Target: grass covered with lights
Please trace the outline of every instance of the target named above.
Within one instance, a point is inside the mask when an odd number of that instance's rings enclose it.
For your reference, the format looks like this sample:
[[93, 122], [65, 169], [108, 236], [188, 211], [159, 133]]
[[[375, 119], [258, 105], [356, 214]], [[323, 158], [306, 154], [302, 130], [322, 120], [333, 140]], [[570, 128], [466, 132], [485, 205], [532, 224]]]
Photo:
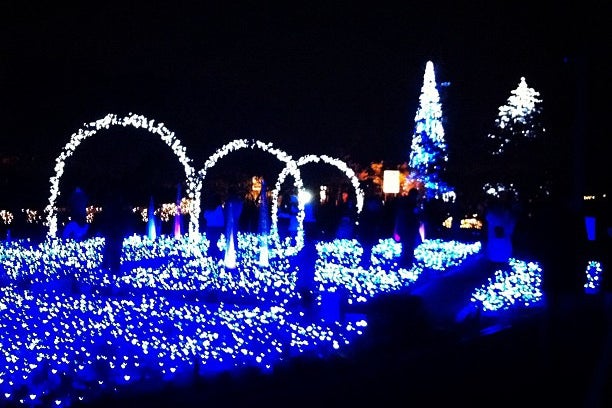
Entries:
[[[161, 236], [155, 239], [133, 236], [124, 241], [121, 274], [115, 277], [101, 267], [104, 239], [99, 237], [82, 242], [49, 239], [37, 245], [27, 240], [3, 242], [0, 248], [1, 283], [4, 295], [0, 301], [0, 395], [5, 401], [33, 406], [68, 406], [78, 401], [91, 401], [101, 395], [142, 387], [151, 388], [160, 383], [185, 381], [243, 367], [255, 367], [263, 371], [273, 370], [276, 364], [303, 353], [324, 357], [340, 352], [367, 331], [367, 316], [356, 313], [338, 313], [339, 308], [368, 302], [381, 294], [406, 290], [424, 276], [431, 280], [480, 252], [480, 243], [426, 240], [415, 250], [416, 264], [409, 270], [396, 267], [401, 246], [391, 239], [381, 240], [366, 252], [358, 240], [337, 240], [313, 243], [316, 259], [304, 261], [299, 255], [285, 256], [283, 251], [273, 251], [263, 260], [258, 235], [237, 233], [236, 268], [226, 268], [223, 257], [211, 255], [210, 242], [203, 235], [196, 240]], [[538, 266], [514, 261], [507, 271], [501, 271], [473, 295], [473, 306], [488, 311], [537, 303], [540, 299]], [[299, 289], [301, 277], [307, 270], [312, 272], [312, 303], [306, 304]]]

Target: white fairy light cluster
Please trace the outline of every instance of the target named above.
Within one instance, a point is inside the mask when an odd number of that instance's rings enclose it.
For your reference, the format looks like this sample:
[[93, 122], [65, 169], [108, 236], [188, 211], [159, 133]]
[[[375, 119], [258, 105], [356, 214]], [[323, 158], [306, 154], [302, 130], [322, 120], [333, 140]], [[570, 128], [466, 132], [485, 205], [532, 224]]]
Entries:
[[102, 211], [102, 207], [91, 205], [86, 207], [86, 222], [91, 224], [93, 221], [96, 215]]
[[394, 262], [398, 260], [401, 254], [402, 244], [388, 237], [387, 239], [379, 239], [377, 243], [371, 249], [370, 261], [371, 265], [383, 268], [392, 267]]
[[529, 139], [533, 139], [545, 130], [539, 127], [535, 117], [541, 113], [541, 105], [542, 100], [538, 98], [541, 94], [528, 86], [524, 77], [520, 77], [520, 82], [517, 88], [511, 91], [511, 95], [507, 100], [506, 104], [499, 107], [498, 118], [494, 121], [499, 132], [488, 134], [488, 138], [495, 141], [497, 150], [492, 151], [492, 155], [499, 155], [503, 153], [508, 144], [512, 142], [512, 137], [516, 138], [520, 136]]
[[470, 300], [483, 312], [492, 311], [505, 310], [518, 307], [531, 307], [540, 303], [543, 298], [543, 294], [541, 290], [542, 278], [542, 270], [538, 262], [527, 262], [513, 258], [511, 258], [507, 265], [509, 269], [500, 269], [495, 272], [494, 276], [489, 278], [487, 283], [473, 292]]
[[348, 319], [345, 323], [304, 320], [283, 307], [242, 307], [220, 304], [216, 306], [173, 301], [157, 296], [127, 299], [107, 297], [99, 298], [92, 294], [73, 296], [55, 292], [38, 292], [22, 291], [7, 285], [0, 300], [0, 351], [4, 357], [0, 367], [0, 396], [8, 403], [20, 403], [26, 406], [50, 406], [67, 407], [78, 401], [90, 402], [100, 395], [117, 392], [128, 387], [147, 384], [154, 386], [192, 376], [195, 370], [200, 375], [214, 374], [230, 368], [257, 367], [264, 371], [272, 370], [275, 363], [296, 350], [315, 350], [323, 355], [334, 353], [339, 346], [346, 346], [361, 334], [366, 322], [360, 319]]
[[14, 216], [12, 212], [7, 210], [0, 210], [0, 220], [1, 220], [3, 224], [7, 225], [11, 224], [14, 218]]
[[426, 190], [426, 196], [430, 198], [441, 199], [445, 202], [454, 202], [456, 199], [456, 193], [448, 188], [445, 183], [434, 181], [430, 177], [430, 179], [424, 181], [423, 184]]
[[374, 266], [367, 268], [360, 266], [363, 249], [359, 241], [347, 239], [336, 239], [330, 242], [320, 242], [316, 244], [318, 256], [315, 265], [315, 281], [318, 285], [319, 293], [332, 292], [337, 292], [347, 297], [345, 301], [349, 304], [365, 302], [380, 293], [394, 291], [411, 282], [410, 280], [403, 280], [396, 271], [390, 271]]
[[361, 263], [362, 256], [364, 251], [360, 242], [355, 239], [335, 239], [330, 242], [319, 241], [315, 245], [318, 255], [317, 261], [325, 263], [336, 264], [348, 268], [353, 268], [357, 266]]
[[[38, 224], [41, 222], [42, 218], [38, 210], [29, 208], [24, 208], [18, 212], [21, 212], [26, 223], [31, 224]], [[11, 225], [15, 219], [15, 215], [13, 211], [2, 209], [4, 210], [0, 210], [0, 222], [5, 225]]]
[[481, 242], [469, 243], [463, 243], [456, 241], [426, 240], [415, 249], [415, 263], [410, 270], [398, 267], [398, 262], [401, 251], [401, 244], [390, 238], [381, 240], [372, 248], [370, 262], [366, 267], [360, 266], [363, 249], [357, 240], [338, 239], [328, 242], [320, 242], [316, 244], [318, 256], [315, 265], [315, 280], [318, 284], [320, 292], [335, 292], [340, 290], [348, 296], [347, 302], [364, 302], [382, 292], [396, 291], [415, 283], [424, 270], [441, 270], [460, 265], [467, 257], [477, 254], [481, 249]]
[[585, 292], [590, 294], [599, 292], [601, 284], [601, 277], [603, 270], [601, 262], [592, 260], [587, 263], [587, 266], [585, 271], [586, 277], [586, 281], [584, 287]]
[[139, 262], [149, 259], [157, 259], [180, 258], [188, 259], [194, 257], [201, 257], [207, 254], [210, 243], [205, 235], [201, 235], [199, 240], [197, 241], [184, 236], [177, 238], [173, 236], [161, 235], [154, 239], [136, 234], [125, 238], [124, 237], [122, 257], [121, 262]]
[[[239, 233], [237, 237], [238, 244], [237, 257], [237, 267], [233, 269], [226, 268], [222, 261], [208, 256], [190, 255], [173, 256], [161, 263], [154, 263], [150, 266], [140, 266], [140, 262], [134, 263], [134, 267], [126, 269], [117, 286], [120, 292], [133, 293], [133, 289], [161, 290], [184, 295], [217, 298], [221, 296], [225, 301], [243, 303], [248, 301], [285, 303], [290, 299], [296, 297], [295, 285], [297, 277], [297, 266], [293, 265], [285, 258], [271, 258], [269, 265], [264, 267], [258, 263], [258, 239], [257, 235]], [[187, 247], [194, 244], [192, 240], [183, 238]]]
[[84, 124], [83, 128], [72, 134], [70, 140], [64, 147], [55, 161], [54, 174], [50, 180], [50, 194], [47, 206], [45, 207], [46, 221], [48, 229], [48, 237], [52, 238], [56, 237], [58, 227], [56, 202], [60, 194], [59, 182], [64, 172], [66, 162], [75, 152], [78, 146], [85, 140], [103, 130], [116, 126], [140, 128], [157, 135], [170, 147], [184, 168], [186, 179], [188, 199], [192, 200], [190, 223], [190, 233], [199, 231], [198, 223], [200, 202], [199, 201], [199, 181], [191, 164], [191, 160], [186, 153], [186, 149], [175, 136], [174, 132], [169, 131], [163, 123], [155, 123], [155, 120], [150, 120], [143, 116], [130, 113], [121, 119], [116, 114], [108, 114], [103, 118], [96, 121]]
[[[520, 122], [525, 123], [525, 118], [533, 114], [537, 109], [538, 104], [543, 101], [537, 97], [541, 95], [532, 88], [528, 87], [525, 78], [521, 76], [519, 85], [515, 90], [511, 91], [511, 95], [508, 99], [508, 105], [499, 108], [500, 123], [500, 127], [506, 127], [501, 125], [501, 123], [509, 123], [509, 118]], [[527, 131], [524, 134], [525, 137], [533, 137], [533, 135]]]
[[179, 214], [180, 208], [174, 203], [163, 203], [159, 209], [157, 214], [159, 217], [161, 221], [165, 222], [175, 218], [175, 216]]
[[99, 269], [102, 261], [102, 249], [104, 245], [104, 238], [96, 237], [83, 242], [78, 242], [73, 240], [49, 239], [36, 245], [29, 240], [12, 241], [0, 246], [0, 264], [7, 277], [13, 281], [24, 282], [31, 284], [54, 282], [68, 276], [74, 276], [87, 275], [89, 271]]
[[461, 265], [467, 258], [480, 252], [483, 246], [480, 241], [469, 243], [465, 243], [453, 240], [447, 241], [439, 239], [426, 239], [420, 245], [415, 248], [415, 257], [421, 261], [426, 269], [438, 271], [444, 271], [450, 268]]
[[500, 198], [501, 194], [508, 193], [512, 194], [514, 197], [518, 197], [518, 191], [512, 182], [507, 185], [503, 183], [498, 182], [496, 183], [485, 183], [483, 187], [483, 191], [488, 195], [498, 198]]
[[[189, 215], [192, 207], [191, 200], [183, 198], [179, 204], [171, 203], [162, 203], [161, 205], [154, 209], [153, 214], [158, 217], [161, 222], [168, 222], [178, 215], [182, 216], [185, 215]], [[149, 208], [144, 206], [138, 206], [133, 208], [132, 209], [132, 213], [139, 215], [142, 222], [148, 222], [149, 218]]]
[[21, 210], [23, 214], [24, 212], [26, 222], [29, 224], [36, 224], [41, 220], [41, 216], [38, 211], [39, 210], [26, 208]]

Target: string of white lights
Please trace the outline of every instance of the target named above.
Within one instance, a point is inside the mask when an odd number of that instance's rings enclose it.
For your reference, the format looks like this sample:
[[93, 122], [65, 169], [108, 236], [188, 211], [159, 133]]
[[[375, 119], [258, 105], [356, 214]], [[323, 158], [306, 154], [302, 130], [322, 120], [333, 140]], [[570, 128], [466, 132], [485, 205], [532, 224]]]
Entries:
[[75, 152], [79, 145], [85, 140], [104, 130], [114, 126], [133, 127], [137, 129], [144, 129], [153, 134], [160, 136], [162, 141], [170, 147], [184, 168], [187, 187], [187, 194], [191, 201], [190, 233], [198, 231], [198, 219], [200, 205], [199, 192], [200, 188], [198, 179], [191, 164], [192, 160], [186, 155], [186, 149], [175, 136], [175, 134], [166, 128], [163, 123], [158, 123], [141, 115], [131, 113], [124, 117], [120, 118], [115, 114], [108, 114], [104, 117], [96, 121], [84, 124], [83, 128], [72, 134], [69, 141], [64, 147], [55, 161], [54, 174], [50, 179], [50, 193], [48, 204], [45, 208], [46, 222], [48, 229], [47, 238], [55, 238], [57, 233], [57, 211], [56, 202], [60, 194], [59, 182], [64, 173], [66, 162]]

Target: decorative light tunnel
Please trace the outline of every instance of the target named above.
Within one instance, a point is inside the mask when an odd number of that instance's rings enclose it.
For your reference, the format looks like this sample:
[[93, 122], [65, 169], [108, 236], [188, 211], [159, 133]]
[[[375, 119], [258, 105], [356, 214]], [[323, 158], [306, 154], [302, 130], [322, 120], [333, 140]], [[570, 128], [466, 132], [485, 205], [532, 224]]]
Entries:
[[[293, 255], [303, 248], [304, 242], [303, 220], [305, 204], [301, 198], [298, 203], [298, 212], [297, 216], [298, 228], [295, 240], [295, 246], [290, 244], [282, 247], [278, 233], [278, 197], [281, 186], [288, 174], [292, 175], [294, 179], [294, 186], [299, 192], [303, 192], [303, 184], [298, 167], [307, 163], [323, 161], [336, 167], [345, 173], [350, 180], [355, 190], [357, 211], [362, 211], [364, 196], [354, 172], [343, 161], [324, 155], [320, 156], [310, 155], [303, 156], [296, 162], [289, 154], [266, 143], [257, 140], [237, 139], [226, 144], [219, 149], [207, 159], [202, 170], [196, 173], [191, 164], [192, 160], [186, 155], [186, 149], [170, 130], [165, 127], [163, 123], [157, 123], [141, 115], [131, 113], [124, 117], [120, 118], [115, 114], [108, 114], [101, 119], [85, 124], [83, 128], [72, 134], [70, 140], [56, 159], [55, 174], [50, 180], [50, 194], [48, 204], [45, 209], [48, 229], [47, 238], [56, 238], [58, 227], [56, 202], [60, 194], [59, 187], [60, 180], [64, 173], [66, 160], [74, 154], [78, 146], [86, 139], [96, 134], [103, 129], [108, 129], [112, 126], [117, 126], [141, 128], [158, 135], [173, 151], [184, 167], [190, 208], [189, 235], [193, 237], [199, 236], [199, 219], [202, 184], [210, 168], [214, 167], [219, 160], [232, 152], [246, 148], [258, 148], [265, 152], [272, 154], [279, 160], [285, 163], [285, 167], [280, 174], [272, 194], [273, 200], [271, 234], [272, 242], [276, 243], [277, 251], [286, 255]], [[297, 195], [302, 198], [302, 193]]]
[[195, 176], [195, 172], [191, 164], [192, 160], [186, 155], [186, 149], [175, 136], [174, 132], [169, 131], [162, 122], [155, 124], [155, 120], [150, 120], [143, 116], [130, 113], [130, 114], [120, 119], [116, 114], [107, 114], [104, 118], [85, 124], [83, 128], [72, 134], [70, 140], [56, 159], [55, 174], [50, 180], [50, 194], [48, 204], [45, 209], [48, 231], [47, 238], [55, 238], [57, 233], [57, 211], [56, 202], [59, 195], [59, 183], [64, 171], [66, 160], [72, 156], [80, 144], [86, 139], [96, 134], [103, 129], [108, 129], [112, 126], [117, 126], [141, 128], [159, 136], [172, 150], [184, 167], [187, 187], [186, 192], [191, 204], [190, 213], [189, 231], [191, 236], [195, 236], [199, 230], [198, 222], [200, 209], [200, 193], [201, 187], [200, 180]]

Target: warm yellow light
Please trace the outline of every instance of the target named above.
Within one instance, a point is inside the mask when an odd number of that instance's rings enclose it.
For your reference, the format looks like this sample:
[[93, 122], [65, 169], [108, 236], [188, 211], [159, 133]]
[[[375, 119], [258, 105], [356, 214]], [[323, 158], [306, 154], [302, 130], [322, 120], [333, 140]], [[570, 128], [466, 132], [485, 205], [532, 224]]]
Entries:
[[262, 187], [261, 178], [256, 176], [253, 176], [251, 181], [252, 185], [252, 190], [254, 193], [258, 193], [260, 192]]
[[397, 194], [400, 190], [400, 174], [399, 170], [384, 170], [383, 177], [383, 192], [386, 194]]

